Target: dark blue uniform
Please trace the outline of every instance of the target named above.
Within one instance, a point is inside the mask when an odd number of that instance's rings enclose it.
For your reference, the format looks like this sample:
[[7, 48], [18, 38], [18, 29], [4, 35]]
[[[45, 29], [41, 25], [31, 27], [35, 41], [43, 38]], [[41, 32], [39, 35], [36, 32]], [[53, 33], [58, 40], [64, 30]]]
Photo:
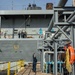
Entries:
[[36, 67], [37, 61], [36, 56], [35, 58], [33, 54], [33, 69], [32, 69], [35, 73], [36, 71]]

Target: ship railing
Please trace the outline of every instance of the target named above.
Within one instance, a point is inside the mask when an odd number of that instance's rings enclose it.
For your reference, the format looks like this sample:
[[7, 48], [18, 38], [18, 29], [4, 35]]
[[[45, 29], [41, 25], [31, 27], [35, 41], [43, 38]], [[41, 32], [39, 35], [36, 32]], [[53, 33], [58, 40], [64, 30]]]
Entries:
[[7, 75], [10, 75], [11, 73], [11, 69], [14, 73], [14, 75], [18, 75], [16, 74], [24, 69], [25, 61], [23, 60], [19, 60], [15, 62], [10, 61], [8, 62], [0, 62], [0, 72], [6, 71]]

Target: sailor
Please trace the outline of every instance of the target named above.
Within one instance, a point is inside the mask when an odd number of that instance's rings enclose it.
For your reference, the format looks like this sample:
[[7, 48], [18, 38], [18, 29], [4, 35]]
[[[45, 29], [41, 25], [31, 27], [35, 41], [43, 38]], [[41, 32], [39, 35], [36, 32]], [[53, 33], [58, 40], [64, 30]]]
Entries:
[[33, 69], [32, 67], [33, 72], [36, 72], [36, 69], [37, 59], [35, 55], [35, 52], [33, 55]]
[[41, 27], [39, 30], [39, 38], [42, 38], [43, 36], [43, 32]]

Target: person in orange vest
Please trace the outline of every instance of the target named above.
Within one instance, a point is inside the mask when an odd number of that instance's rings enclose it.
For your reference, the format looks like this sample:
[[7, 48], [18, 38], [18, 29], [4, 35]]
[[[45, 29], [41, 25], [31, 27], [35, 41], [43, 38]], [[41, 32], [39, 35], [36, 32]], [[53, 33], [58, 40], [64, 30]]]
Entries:
[[75, 56], [74, 49], [70, 44], [71, 43], [67, 43], [65, 47], [64, 46], [64, 50], [68, 50], [67, 49], [69, 50], [69, 55], [70, 57], [69, 58], [70, 64], [73, 64], [75, 60]]
[[35, 53], [33, 55], [33, 67], [32, 65], [33, 69], [32, 67], [33, 72], [37, 73], [36, 72], [36, 71], [37, 59]]
[[74, 51], [74, 63], [75, 61], [75, 49]]

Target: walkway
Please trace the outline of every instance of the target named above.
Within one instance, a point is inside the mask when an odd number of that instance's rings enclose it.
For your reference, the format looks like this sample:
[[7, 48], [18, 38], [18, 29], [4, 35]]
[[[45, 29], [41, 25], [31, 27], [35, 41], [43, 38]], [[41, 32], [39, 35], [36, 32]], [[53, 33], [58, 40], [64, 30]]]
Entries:
[[[32, 70], [32, 65], [31, 64], [27, 66], [23, 69], [23, 70], [18, 73], [17, 75], [54, 75], [52, 74], [48, 73], [50, 74], [44, 73], [42, 73], [40, 69], [40, 65], [37, 65], [37, 70], [35, 74]], [[58, 75], [60, 75], [59, 73]]]

